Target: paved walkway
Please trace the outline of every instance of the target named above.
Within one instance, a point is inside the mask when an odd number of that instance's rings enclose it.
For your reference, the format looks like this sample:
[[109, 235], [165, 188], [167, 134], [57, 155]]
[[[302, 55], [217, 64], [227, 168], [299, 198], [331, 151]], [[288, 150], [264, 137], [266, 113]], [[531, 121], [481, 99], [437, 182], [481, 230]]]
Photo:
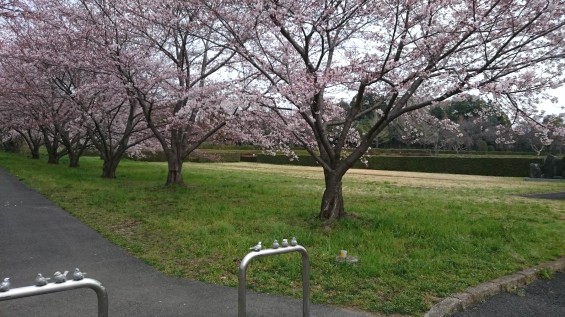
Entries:
[[484, 302], [471, 307], [464, 311], [455, 314], [451, 317], [561, 317], [565, 316], [565, 273], [556, 272], [551, 280], [536, 280], [523, 289], [518, 289], [512, 293], [502, 293], [495, 295]]
[[[109, 313], [111, 317], [174, 316], [237, 316], [237, 289], [168, 277], [130, 255], [124, 250], [116, 246], [45, 198], [27, 187], [0, 168], [0, 278], [10, 277], [13, 288], [33, 285], [38, 272], [50, 277], [56, 271], [73, 270], [78, 267], [83, 271], [89, 273], [87, 277], [99, 280], [106, 287], [109, 297]], [[0, 302], [0, 316], [39, 316], [43, 317], [60, 316], [97, 316], [97, 305], [95, 293], [90, 288]], [[248, 292], [248, 316], [302, 316], [302, 301], [289, 298]], [[359, 317], [368, 315], [364, 313], [316, 305], [311, 305], [312, 316]]]

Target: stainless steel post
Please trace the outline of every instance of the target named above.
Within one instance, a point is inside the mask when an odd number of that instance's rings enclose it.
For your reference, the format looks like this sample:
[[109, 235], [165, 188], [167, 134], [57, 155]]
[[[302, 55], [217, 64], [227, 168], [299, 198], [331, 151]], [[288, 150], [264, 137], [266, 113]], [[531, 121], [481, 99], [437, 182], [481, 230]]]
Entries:
[[30, 286], [11, 289], [5, 292], [0, 292], [0, 301], [4, 301], [21, 298], [46, 294], [59, 292], [81, 288], [88, 288], [93, 289], [96, 293], [98, 301], [98, 317], [108, 317], [108, 298], [106, 290], [99, 281], [89, 278], [85, 278], [79, 281], [69, 280], [63, 283], [52, 283], [42, 286]]
[[309, 303], [310, 293], [310, 287], [309, 283], [310, 269], [309, 257], [306, 249], [299, 245], [291, 246], [274, 249], [268, 249], [257, 251], [253, 251], [247, 254], [240, 263], [238, 277], [239, 281], [238, 292], [238, 317], [246, 317], [246, 273], [248, 265], [253, 258], [293, 252], [299, 252], [302, 256], [302, 272], [303, 294], [303, 317], [310, 317], [310, 307]]

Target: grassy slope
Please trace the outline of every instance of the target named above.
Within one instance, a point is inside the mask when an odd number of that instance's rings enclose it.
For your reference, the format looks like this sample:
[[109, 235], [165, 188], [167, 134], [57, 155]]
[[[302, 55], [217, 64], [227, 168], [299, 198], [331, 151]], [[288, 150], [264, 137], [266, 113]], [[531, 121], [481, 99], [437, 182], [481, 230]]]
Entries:
[[[0, 164], [119, 245], [167, 274], [232, 286], [237, 285], [237, 263], [246, 253], [248, 247], [260, 240], [269, 245], [272, 240], [295, 236], [309, 251], [312, 261], [312, 296], [314, 302], [345, 306], [381, 313], [420, 314], [439, 298], [479, 283], [565, 254], [565, 202], [526, 199], [514, 195], [518, 193], [563, 191], [563, 183], [524, 182], [520, 179], [358, 170], [349, 172], [344, 185], [346, 204], [350, 217], [331, 226], [325, 226], [316, 219], [323, 186], [320, 169], [240, 163], [228, 164], [187, 164], [184, 172], [188, 187], [167, 189], [162, 186], [167, 175], [164, 163], [123, 162], [118, 169], [118, 180], [100, 179], [101, 161], [96, 158], [82, 158], [80, 169], [70, 169], [65, 166], [47, 166], [44, 161], [33, 161], [23, 157], [0, 153]], [[295, 254], [253, 261], [248, 274], [250, 287], [258, 291], [301, 297], [299, 256]], [[337, 265], [334, 258], [341, 248], [361, 258], [357, 266]]]

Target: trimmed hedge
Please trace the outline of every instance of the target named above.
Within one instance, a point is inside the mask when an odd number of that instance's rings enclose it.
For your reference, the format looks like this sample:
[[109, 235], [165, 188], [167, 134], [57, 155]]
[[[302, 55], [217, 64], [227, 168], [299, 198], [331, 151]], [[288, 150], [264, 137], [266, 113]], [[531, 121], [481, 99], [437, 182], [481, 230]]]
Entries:
[[439, 173], [477, 175], [494, 176], [525, 177], [529, 175], [529, 163], [543, 163], [543, 159], [527, 158], [501, 158], [477, 157], [473, 158], [463, 157], [370, 157], [368, 168], [373, 169], [401, 171], [406, 171]]
[[236, 152], [210, 152], [197, 150], [190, 154], [187, 161], [200, 163], [209, 162], [240, 162], [240, 153]]
[[[404, 156], [434, 156], [432, 149], [411, 149], [413, 148], [396, 149], [378, 148], [369, 150], [369, 155], [381, 155]], [[494, 156], [532, 156], [536, 154], [532, 152], [523, 152], [501, 151], [459, 151], [459, 152], [447, 150], [440, 150], [437, 154], [444, 155], [453, 155]]]
[[[474, 175], [497, 176], [518, 177], [527, 177], [529, 174], [529, 163], [543, 163], [543, 159], [514, 157], [510, 158], [499, 157], [495, 158], [483, 157], [431, 157], [425, 156], [421, 157], [383, 156], [375, 156], [368, 158], [368, 167], [360, 162], [355, 164], [355, 168], [366, 168], [378, 170], [404, 171], [437, 173], [461, 174]], [[261, 163], [278, 164], [287, 164], [307, 166], [318, 166], [317, 162], [311, 156], [299, 156], [298, 161], [290, 161], [289, 158], [283, 155], [272, 156], [266, 155], [257, 155], [257, 162]]]
[[257, 162], [257, 155], [255, 154], [241, 154], [240, 157], [240, 161], [243, 162]]
[[156, 162], [165, 162], [167, 161], [165, 156], [163, 152], [162, 151], [152, 152], [147, 151], [143, 151], [141, 156], [140, 157], [136, 156], [127, 156], [127, 158], [135, 161]]

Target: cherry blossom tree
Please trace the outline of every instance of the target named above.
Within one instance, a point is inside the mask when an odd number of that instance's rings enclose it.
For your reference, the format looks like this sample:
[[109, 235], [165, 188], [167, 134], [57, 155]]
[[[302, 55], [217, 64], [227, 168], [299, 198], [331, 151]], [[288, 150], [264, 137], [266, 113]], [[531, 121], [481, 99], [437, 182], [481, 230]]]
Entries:
[[544, 124], [550, 129], [551, 133], [551, 138], [553, 141], [551, 145], [551, 152], [562, 154], [563, 152], [563, 145], [565, 145], [565, 113], [561, 113], [556, 115], [546, 115], [543, 120], [543, 124]]
[[21, 1], [15, 0], [0, 0], [0, 16], [3, 17], [10, 17], [18, 14], [22, 11], [20, 9], [21, 3]]
[[25, 102], [22, 97], [14, 86], [14, 81], [9, 78], [11, 73], [9, 67], [6, 67], [6, 61], [0, 61], [0, 88], [0, 97], [1, 99], [0, 106], [0, 138], [1, 144], [10, 140], [15, 140], [18, 136], [24, 139], [29, 149], [33, 159], [39, 159], [39, 151], [40, 147], [43, 143], [43, 137], [36, 124], [35, 120], [26, 113], [26, 109], [22, 106], [22, 101]]
[[[218, 42], [235, 51], [248, 62], [245, 72], [253, 69], [256, 73], [254, 89], [268, 118], [279, 121], [277, 135], [284, 136], [278, 144], [284, 146], [289, 141], [303, 146], [324, 169], [325, 187], [319, 215], [322, 219], [335, 219], [345, 215], [342, 186], [343, 176], [368, 149], [377, 135], [397, 118], [405, 114], [468, 92], [492, 97], [492, 107], [519, 106], [526, 112], [539, 100], [538, 92], [563, 85], [565, 4], [564, 0], [516, 1], [395, 0], [381, 1], [359, 0], [346, 1], [332, 0], [270, 0], [208, 1], [202, 0], [199, 5], [207, 10], [203, 22], [223, 40]], [[385, 104], [378, 113], [379, 117], [365, 133], [359, 133], [354, 127], [356, 120], [374, 109], [362, 109], [363, 97], [369, 93], [385, 97]], [[336, 105], [338, 97], [348, 92], [357, 101], [346, 111]], [[512, 99], [514, 104], [498, 102], [504, 98]], [[271, 136], [265, 139], [267, 144], [273, 144]]]
[[459, 128], [459, 124], [448, 118], [438, 118], [430, 114], [426, 108], [422, 108], [409, 113], [398, 119], [403, 127], [402, 139], [412, 144], [416, 143], [431, 147], [435, 156], [443, 149], [449, 149], [458, 151], [463, 141], [463, 133]]
[[543, 112], [535, 114], [519, 116], [513, 130], [514, 130], [515, 138], [521, 143], [526, 143], [530, 150], [533, 150], [539, 157], [545, 150], [549, 151], [552, 145], [558, 147], [560, 152], [565, 130], [563, 128], [563, 119], [562, 115], [547, 115]]
[[[139, 41], [158, 63], [147, 67], [142, 79], [137, 76], [130, 76], [126, 79], [131, 83], [148, 125], [160, 144], [168, 163], [168, 173], [166, 185], [183, 184], [182, 170], [183, 162], [195, 149], [225, 126], [228, 120], [233, 117], [239, 106], [232, 103], [233, 98], [226, 98], [231, 90], [235, 94], [234, 83], [227, 74], [228, 70], [221, 74], [233, 61], [234, 52], [223, 46], [215, 44], [211, 39], [211, 31], [198, 25], [200, 10], [182, 1], [173, 0], [157, 1], [115, 1], [115, 9], [121, 11], [131, 32], [137, 36]], [[147, 85], [148, 80], [152, 85]]]
[[[19, 59], [10, 57], [7, 50], [2, 53], [6, 54], [0, 63], [1, 69], [1, 82], [0, 93], [2, 97], [3, 119], [3, 125], [18, 133], [26, 142], [34, 159], [39, 158], [39, 147], [45, 144], [48, 154], [48, 163], [57, 164], [61, 156], [65, 155], [65, 150], [59, 151], [57, 134], [52, 132], [56, 129], [54, 122], [60, 122], [61, 118], [57, 114], [60, 108], [60, 103], [54, 100], [52, 94], [44, 92], [51, 90], [46, 88], [46, 81], [43, 80], [43, 76], [37, 72], [37, 67], [30, 65]], [[55, 108], [50, 106], [56, 104]]]

